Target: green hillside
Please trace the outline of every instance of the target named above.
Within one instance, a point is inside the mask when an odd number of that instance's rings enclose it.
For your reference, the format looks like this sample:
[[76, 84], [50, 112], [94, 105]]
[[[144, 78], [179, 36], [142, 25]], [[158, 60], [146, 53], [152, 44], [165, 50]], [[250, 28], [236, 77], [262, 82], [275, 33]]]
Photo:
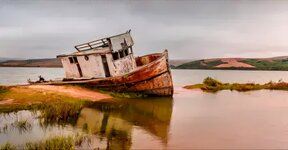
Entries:
[[279, 59], [280, 58], [274, 59], [272, 58], [268, 59], [269, 58], [263, 59], [252, 59], [234, 58], [236, 59], [231, 58], [235, 62], [248, 65], [254, 66], [254, 68], [248, 67], [239, 67], [231, 65], [232, 66], [227, 67], [223, 67], [217, 66], [223, 64], [228, 64], [228, 62], [223, 62], [223, 59], [217, 59], [211, 60], [213, 59], [207, 60], [201, 60], [193, 61], [179, 65], [180, 66], [173, 67], [176, 69], [210, 69], [229, 70], [288, 70], [288, 60], [287, 58]]
[[62, 65], [60, 61], [61, 60], [59, 60], [55, 58], [49, 58], [47, 59], [36, 59], [20, 60], [9, 60], [1, 62], [0, 63], [0, 67], [62, 67]]
[[213, 67], [224, 63], [220, 60], [218, 60], [206, 62], [203, 60], [196, 60], [198, 61], [193, 61], [186, 63], [180, 65], [175, 67], [175, 69], [208, 69], [213, 68]]
[[240, 61], [248, 64], [249, 64], [256, 67], [257, 70], [288, 70], [288, 59], [279, 60], [265, 61], [258, 60], [254, 59], [248, 59], [250, 60], [246, 60]]

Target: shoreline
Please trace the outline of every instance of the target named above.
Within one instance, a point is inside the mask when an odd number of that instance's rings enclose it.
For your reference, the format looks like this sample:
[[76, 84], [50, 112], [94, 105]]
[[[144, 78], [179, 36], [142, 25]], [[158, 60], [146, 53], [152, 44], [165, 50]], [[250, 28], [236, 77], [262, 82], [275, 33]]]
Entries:
[[226, 90], [242, 92], [260, 90], [265, 90], [263, 89], [270, 90], [281, 90], [288, 91], [288, 83], [283, 81], [275, 82], [270, 81], [270, 82], [264, 84], [246, 83], [223, 83], [217, 80], [210, 77], [208, 77], [204, 79], [202, 83], [190, 85], [183, 86], [183, 88], [190, 90], [200, 89], [204, 92], [215, 93], [219, 91]]
[[88, 89], [82, 87], [72, 86], [66, 86], [44, 85], [23, 85], [21, 86], [0, 86], [0, 113], [5, 112], [10, 112], [20, 110], [27, 110], [32, 109], [35, 107], [42, 107], [46, 105], [53, 105], [57, 106], [59, 104], [77, 104], [82, 105], [80, 106], [97, 102], [114, 102], [115, 100], [111, 95]]
[[86, 88], [74, 86], [69, 86], [43, 85], [28, 85], [27, 87], [31, 89], [36, 90], [42, 92], [52, 92], [54, 93], [66, 95], [75, 98], [90, 100], [94, 102], [99, 101], [107, 101], [108, 99], [112, 99], [113, 97], [107, 94], [105, 94], [95, 91]]

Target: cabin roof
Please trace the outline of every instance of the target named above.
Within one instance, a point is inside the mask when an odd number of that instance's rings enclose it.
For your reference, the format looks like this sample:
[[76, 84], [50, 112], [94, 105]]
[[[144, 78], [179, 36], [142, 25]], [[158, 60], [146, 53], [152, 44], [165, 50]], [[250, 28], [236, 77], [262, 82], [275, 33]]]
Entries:
[[126, 34], [130, 34], [130, 31], [132, 30], [128, 30], [127, 32], [116, 35], [110, 36], [111, 37], [107, 37], [100, 39], [96, 40], [81, 44], [74, 46], [77, 51], [91, 50], [92, 49], [104, 46], [108, 46], [109, 42], [107, 41], [110, 40], [112, 38], [118, 37]]
[[[129, 37], [128, 39], [123, 37], [124, 42], [126, 45], [126, 47], [128, 42], [128, 46], [132, 46], [133, 45], [133, 41], [130, 34], [130, 30], [129, 30], [125, 33], [124, 33], [108, 37], [89, 42], [74, 46], [77, 51], [77, 52], [72, 53], [70, 54], [66, 54], [58, 55], [57, 58], [62, 57], [75, 56], [79, 56], [97, 54], [102, 54], [111, 53], [111, 52], [112, 49], [117, 50], [124, 48], [119, 44], [123, 44], [122, 42], [120, 43], [118, 38], [117, 37], [124, 35], [128, 35]], [[112, 41], [112, 46], [111, 43], [111, 39]], [[114, 38], [114, 42], [113, 40]], [[126, 40], [128, 41], [125, 41]]]
[[104, 47], [102, 48], [96, 48], [89, 50], [82, 51], [78, 52], [76, 52], [69, 54], [58, 55], [57, 58], [59, 57], [63, 57], [76, 56], [81, 56], [88, 55], [97, 54], [95, 55], [99, 54], [103, 54], [110, 53], [110, 51], [109, 47]]

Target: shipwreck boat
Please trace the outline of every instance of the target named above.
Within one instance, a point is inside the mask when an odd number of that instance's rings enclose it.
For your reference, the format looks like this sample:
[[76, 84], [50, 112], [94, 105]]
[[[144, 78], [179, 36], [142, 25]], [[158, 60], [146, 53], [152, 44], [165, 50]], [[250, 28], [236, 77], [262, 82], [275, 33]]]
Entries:
[[120, 92], [143, 92], [147, 94], [151, 94], [161, 96], [173, 96], [173, 86], [171, 72], [168, 59], [168, 51], [166, 50], [160, 53], [151, 54], [139, 57], [134, 57], [132, 47], [134, 43], [129, 30], [128, 32], [90, 42], [75, 46], [76, 52], [70, 54], [60, 55], [56, 57], [61, 60], [65, 73], [66, 77], [61, 80], [36, 83], [34, 82], [29, 82], [32, 84], [48, 84], [52, 85], [75, 84], [80, 84], [94, 88], [105, 90]]

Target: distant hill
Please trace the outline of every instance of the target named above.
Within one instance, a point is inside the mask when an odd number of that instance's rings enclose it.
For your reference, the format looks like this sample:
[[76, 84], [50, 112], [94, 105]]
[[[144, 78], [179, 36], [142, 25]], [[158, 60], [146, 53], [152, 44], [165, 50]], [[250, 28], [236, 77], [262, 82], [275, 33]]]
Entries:
[[[19, 60], [13, 60], [1, 59], [0, 57], [0, 67], [62, 67], [61, 61], [55, 58], [37, 59]], [[170, 63], [172, 67], [177, 66], [187, 62], [191, 61], [193, 60], [171, 60]]]
[[16, 60], [18, 59], [14, 58], [10, 58], [0, 57], [0, 62], [3, 62], [9, 60], [13, 60], [11, 59]]
[[185, 63], [175, 67], [173, 68], [177, 69], [220, 69], [233, 70], [231, 69], [240, 70], [288, 70], [288, 56], [280, 56], [282, 57], [262, 58], [224, 58], [206, 59], [198, 60]]
[[169, 61], [170, 65], [177, 66], [178, 66], [185, 63], [190, 62], [196, 60], [194, 59], [195, 60], [191, 59], [173, 59]]
[[183, 60], [179, 59], [175, 59], [173, 60], [169, 60], [169, 63], [172, 69], [173, 69], [182, 64], [189, 62], [194, 61], [193, 59], [181, 59]]
[[[211, 59], [193, 60], [170, 60], [170, 64], [171, 68], [176, 69], [208, 69], [231, 70], [287, 70], [288, 72], [288, 56], [280, 56], [282, 57], [262, 58], [215, 58]], [[55, 58], [48, 58], [46, 59], [39, 59], [17, 60], [1, 60], [0, 58], [0, 67], [62, 67], [61, 61]]]
[[55, 58], [48, 58], [46, 59], [36, 59], [20, 60], [8, 60], [1, 62], [0, 63], [0, 67], [62, 67], [61, 61]]

